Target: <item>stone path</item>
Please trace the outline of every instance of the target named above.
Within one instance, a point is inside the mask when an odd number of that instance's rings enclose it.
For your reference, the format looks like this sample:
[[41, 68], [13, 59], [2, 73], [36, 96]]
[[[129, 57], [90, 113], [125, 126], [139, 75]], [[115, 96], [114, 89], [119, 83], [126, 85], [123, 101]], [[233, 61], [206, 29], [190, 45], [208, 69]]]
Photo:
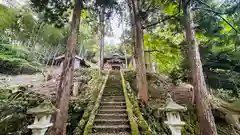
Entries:
[[98, 114], [96, 116], [94, 123], [93, 131], [92, 135], [130, 135], [130, 127], [126, 110], [126, 105], [123, 91], [121, 83], [121, 77], [119, 72], [115, 72], [117, 73], [111, 73], [108, 80], [105, 88], [103, 94]]

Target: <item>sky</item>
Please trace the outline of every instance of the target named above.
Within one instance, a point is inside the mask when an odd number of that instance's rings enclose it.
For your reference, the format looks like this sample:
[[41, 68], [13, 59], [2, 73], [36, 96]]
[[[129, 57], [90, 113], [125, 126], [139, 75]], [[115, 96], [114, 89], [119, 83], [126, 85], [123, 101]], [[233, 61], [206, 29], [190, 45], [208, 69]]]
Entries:
[[106, 23], [110, 23], [113, 31], [112, 30], [113, 34], [110, 38], [109, 36], [107, 37], [106, 35], [105, 39], [105, 43], [108, 44], [119, 44], [121, 42], [120, 39], [121, 36], [123, 32], [122, 27], [123, 27], [121, 23], [119, 27], [119, 25], [120, 19], [115, 15], [113, 15], [110, 20], [110, 22], [106, 22]]
[[26, 4], [24, 3], [28, 0], [0, 0], [0, 3], [11, 7], [18, 7], [24, 4]]

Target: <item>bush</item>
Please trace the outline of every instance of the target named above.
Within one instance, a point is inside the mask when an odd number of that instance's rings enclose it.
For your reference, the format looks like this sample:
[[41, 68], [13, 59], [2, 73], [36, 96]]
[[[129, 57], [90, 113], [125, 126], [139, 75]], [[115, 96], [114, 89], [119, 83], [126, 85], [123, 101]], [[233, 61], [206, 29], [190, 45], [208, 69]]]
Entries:
[[29, 51], [27, 51], [24, 47], [20, 45], [16, 45], [0, 44], [0, 73], [9, 74], [32, 74], [41, 70], [37, 67], [41, 67], [41, 66], [38, 62], [34, 62], [32, 57], [29, 57]]
[[23, 59], [19, 58], [14, 58], [10, 55], [0, 55], [0, 73], [9, 74], [32, 74], [36, 72], [40, 71], [40, 69], [32, 65], [27, 61]]

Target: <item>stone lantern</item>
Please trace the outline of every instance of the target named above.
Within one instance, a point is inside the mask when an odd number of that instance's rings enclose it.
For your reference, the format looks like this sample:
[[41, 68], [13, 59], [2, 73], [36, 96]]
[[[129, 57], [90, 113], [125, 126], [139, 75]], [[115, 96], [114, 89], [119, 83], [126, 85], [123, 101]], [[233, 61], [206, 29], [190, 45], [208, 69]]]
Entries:
[[27, 112], [27, 114], [31, 114], [35, 116], [34, 123], [28, 126], [28, 128], [32, 130], [32, 135], [44, 135], [48, 128], [52, 126], [54, 124], [50, 123], [51, 115], [54, 112], [55, 108], [51, 103], [50, 101], [46, 101], [48, 102], [44, 102], [35, 108], [29, 109]]
[[170, 94], [168, 93], [167, 95], [168, 97], [166, 101], [166, 104], [164, 108], [159, 108], [160, 111], [162, 111], [166, 112], [167, 120], [167, 121], [163, 122], [168, 125], [168, 126], [171, 131], [172, 135], [181, 135], [181, 130], [185, 124], [185, 122], [181, 121], [181, 120], [179, 112], [184, 111], [188, 110], [186, 109], [188, 108], [179, 105], [172, 100], [174, 99], [172, 99]]

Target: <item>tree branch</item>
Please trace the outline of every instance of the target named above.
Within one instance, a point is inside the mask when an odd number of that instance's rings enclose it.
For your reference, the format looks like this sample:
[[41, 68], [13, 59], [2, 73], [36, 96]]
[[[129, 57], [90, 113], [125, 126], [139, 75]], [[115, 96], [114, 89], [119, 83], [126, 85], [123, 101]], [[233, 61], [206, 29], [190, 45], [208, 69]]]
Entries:
[[216, 14], [218, 16], [232, 28], [236, 33], [240, 34], [240, 32], [229, 22], [223, 17], [220, 15], [219, 16], [219, 12], [217, 12], [211, 9], [207, 8], [192, 8], [194, 9], [198, 9], [207, 11], [212, 12]]
[[168, 16], [165, 18], [157, 21], [153, 23], [146, 26], [143, 26], [143, 30], [144, 29], [154, 26], [158, 24], [166, 21], [173, 18], [177, 18], [177, 15], [171, 15], [173, 16]]
[[165, 53], [163, 51], [159, 50], [144, 50], [144, 52], [154, 52]]
[[195, 7], [197, 8], [192, 8], [192, 10], [204, 10], [215, 13], [216, 14], [220, 15], [221, 13], [221, 15], [225, 13], [218, 12], [212, 9], [208, 8], [201, 8]]
[[178, 14], [180, 14], [181, 10], [182, 0], [179, 0], [178, 10]]

